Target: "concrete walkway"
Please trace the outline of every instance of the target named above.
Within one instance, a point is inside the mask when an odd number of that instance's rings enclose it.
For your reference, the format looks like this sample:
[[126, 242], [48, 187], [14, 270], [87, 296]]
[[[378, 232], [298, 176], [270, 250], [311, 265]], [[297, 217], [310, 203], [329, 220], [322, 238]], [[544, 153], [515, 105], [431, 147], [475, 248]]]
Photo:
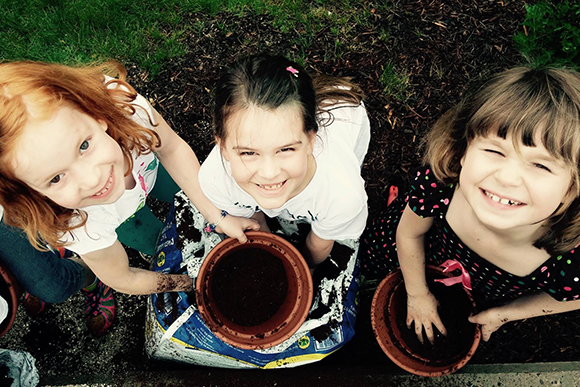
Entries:
[[342, 367], [314, 364], [291, 369], [275, 370], [253, 370], [249, 371], [206, 368], [175, 369], [175, 371], [151, 372], [120, 376], [114, 379], [90, 375], [72, 380], [62, 377], [43, 380], [42, 385], [49, 386], [153, 386], [258, 387], [266, 386], [289, 387], [315, 386], [320, 387], [377, 387], [392, 386], [405, 387], [418, 386], [449, 387], [453, 386], [470, 387], [515, 387], [554, 386], [573, 387], [580, 386], [580, 362], [562, 362], [558, 363], [467, 365], [455, 374], [437, 378], [425, 378], [405, 373], [392, 367]]

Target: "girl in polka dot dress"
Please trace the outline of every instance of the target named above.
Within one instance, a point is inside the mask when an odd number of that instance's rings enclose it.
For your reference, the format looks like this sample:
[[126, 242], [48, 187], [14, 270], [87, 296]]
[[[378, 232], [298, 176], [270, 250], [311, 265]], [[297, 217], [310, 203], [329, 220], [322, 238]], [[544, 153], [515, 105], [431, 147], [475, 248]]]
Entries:
[[362, 269], [365, 280], [381, 279], [400, 265], [408, 297], [407, 326], [413, 325], [418, 337], [422, 338], [422, 331], [433, 342], [435, 326], [441, 333], [447, 334], [437, 312], [438, 302], [428, 288], [425, 277], [425, 264], [452, 263], [461, 269], [464, 285], [470, 286], [480, 312], [469, 318], [471, 322], [481, 324], [484, 341], [505, 322], [580, 309], [580, 172], [580, 73], [564, 69], [534, 69], [519, 67], [498, 74], [481, 88], [443, 116], [426, 137], [425, 165], [417, 170], [407, 196], [392, 203], [383, 217], [374, 220], [362, 236]]

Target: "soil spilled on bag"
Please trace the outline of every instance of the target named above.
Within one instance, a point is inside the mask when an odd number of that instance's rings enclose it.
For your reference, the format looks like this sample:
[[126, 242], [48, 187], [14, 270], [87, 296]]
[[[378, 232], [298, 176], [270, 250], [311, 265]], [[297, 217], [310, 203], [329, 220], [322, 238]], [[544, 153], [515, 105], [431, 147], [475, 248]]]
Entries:
[[216, 265], [213, 271], [210, 288], [215, 307], [229, 320], [241, 326], [257, 326], [267, 321], [275, 315], [285, 301], [288, 289], [288, 280], [282, 259], [260, 248], [244, 248], [233, 252], [220, 260]]

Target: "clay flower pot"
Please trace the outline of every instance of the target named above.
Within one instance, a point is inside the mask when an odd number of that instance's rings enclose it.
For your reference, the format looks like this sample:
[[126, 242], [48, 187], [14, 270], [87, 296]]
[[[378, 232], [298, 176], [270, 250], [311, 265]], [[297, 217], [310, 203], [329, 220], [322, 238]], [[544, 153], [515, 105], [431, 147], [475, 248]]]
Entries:
[[[199, 272], [196, 283], [196, 300], [200, 314], [213, 333], [224, 342], [242, 349], [265, 349], [281, 343], [294, 334], [306, 319], [311, 306], [313, 293], [313, 284], [310, 271], [302, 255], [286, 240], [271, 233], [259, 232], [247, 232], [248, 242], [242, 245], [236, 239], [228, 238], [217, 245], [204, 260]], [[266, 319], [257, 321], [243, 321], [241, 314], [246, 314], [246, 320], [260, 314], [263, 299], [264, 307], [272, 307], [268, 299], [273, 297], [271, 293], [276, 293], [277, 300], [270, 315], [266, 314]], [[245, 296], [254, 297], [252, 305], [260, 305], [254, 310], [240, 309], [235, 313], [236, 308], [243, 303]], [[261, 261], [256, 264], [257, 271], [247, 266], [253, 258], [261, 255], [267, 261]], [[261, 270], [267, 270], [254, 278], [253, 273]], [[271, 290], [264, 292], [262, 284], [267, 284]], [[229, 277], [224, 277], [223, 270], [229, 270]], [[236, 282], [240, 282], [237, 288], [232, 288]]]
[[14, 322], [16, 317], [19, 299], [22, 294], [22, 290], [19, 284], [11, 272], [0, 262], [0, 295], [5, 299], [8, 304], [9, 309], [7, 317], [2, 322], [0, 325], [0, 337], [2, 336], [10, 329]]
[[[405, 324], [407, 312], [406, 301], [406, 294], [401, 271], [397, 270], [386, 277], [379, 285], [374, 295], [371, 307], [371, 320], [374, 333], [379, 345], [388, 357], [401, 368], [411, 373], [421, 376], [440, 376], [452, 373], [464, 366], [471, 358], [479, 345], [481, 334], [479, 325], [466, 322], [467, 317], [475, 305], [468, 290], [464, 289], [460, 283], [447, 288], [442, 284], [431, 285], [440, 287], [445, 291], [451, 291], [458, 292], [459, 296], [451, 300], [450, 311], [451, 317], [461, 323], [460, 329], [446, 322], [440, 306], [440, 315], [448, 331], [447, 337], [436, 338], [435, 345], [431, 346], [425, 338], [425, 344], [421, 344], [415, 334], [413, 327], [409, 330]], [[433, 278], [443, 278], [453, 276], [444, 272], [441, 268], [433, 266], [427, 266], [428, 281], [432, 282]], [[439, 302], [443, 304], [443, 299], [440, 295]], [[442, 348], [444, 353], [438, 353]], [[434, 291], [435, 297], [439, 295]]]

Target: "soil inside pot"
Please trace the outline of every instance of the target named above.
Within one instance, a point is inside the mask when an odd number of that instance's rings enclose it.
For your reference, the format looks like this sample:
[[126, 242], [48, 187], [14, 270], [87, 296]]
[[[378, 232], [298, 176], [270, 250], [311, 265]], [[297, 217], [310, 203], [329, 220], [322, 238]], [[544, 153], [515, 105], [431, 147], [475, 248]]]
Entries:
[[285, 301], [288, 289], [288, 280], [282, 260], [266, 251], [258, 248], [245, 248], [233, 252], [222, 258], [216, 265], [212, 272], [211, 290], [215, 307], [229, 320], [241, 326], [257, 326], [269, 320], [280, 308]]
[[[399, 289], [400, 300], [399, 305], [399, 312], [396, 317], [396, 324], [401, 333], [401, 337], [408, 349], [428, 363], [449, 364], [453, 363], [467, 354], [473, 342], [476, 326], [468, 321], [472, 308], [471, 301], [460, 284], [449, 286], [433, 281], [433, 278], [428, 278], [430, 289], [439, 302], [438, 313], [447, 331], [447, 336], [442, 335], [434, 326], [435, 338], [433, 346], [423, 332], [424, 343], [419, 342], [412, 324], [410, 329], [406, 327], [407, 307], [407, 296], [403, 284]], [[388, 322], [388, 306], [385, 310], [385, 317]]]

